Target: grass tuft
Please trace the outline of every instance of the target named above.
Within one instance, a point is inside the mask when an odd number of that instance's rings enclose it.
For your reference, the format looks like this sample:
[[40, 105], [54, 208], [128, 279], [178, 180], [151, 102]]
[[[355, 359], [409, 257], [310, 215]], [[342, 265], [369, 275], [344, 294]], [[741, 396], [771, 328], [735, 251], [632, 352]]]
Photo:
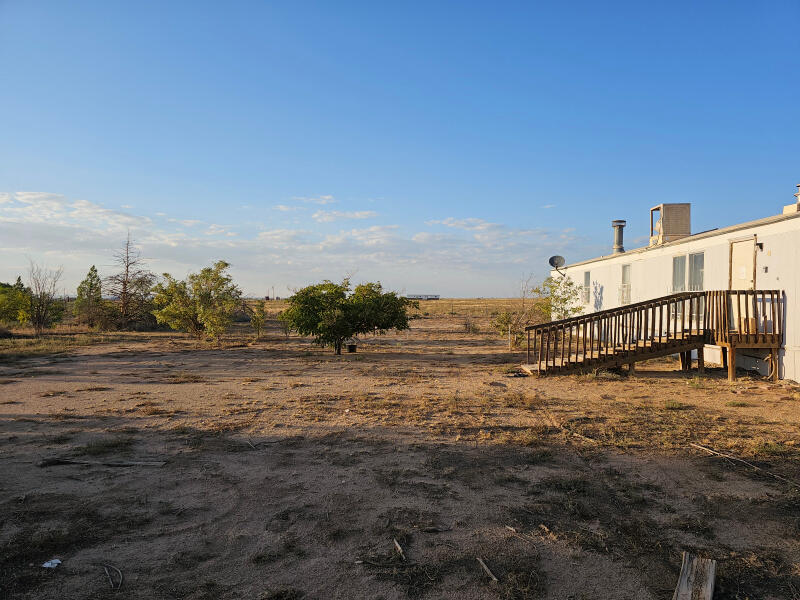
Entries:
[[133, 438], [125, 437], [115, 437], [113, 438], [106, 438], [92, 441], [83, 446], [77, 447], [74, 451], [77, 456], [99, 456], [117, 453], [129, 452], [135, 441]]
[[686, 410], [692, 408], [692, 406], [681, 402], [676, 400], [667, 400], [664, 404], [664, 409], [667, 410], [677, 411], [680, 410]]

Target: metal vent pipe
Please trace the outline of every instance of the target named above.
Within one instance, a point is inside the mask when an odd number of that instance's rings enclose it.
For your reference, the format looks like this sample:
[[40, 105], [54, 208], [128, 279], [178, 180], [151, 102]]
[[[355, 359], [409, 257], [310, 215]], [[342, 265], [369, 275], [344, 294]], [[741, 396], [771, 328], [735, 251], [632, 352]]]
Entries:
[[615, 220], [611, 222], [614, 229], [614, 235], [613, 254], [624, 253], [623, 238], [623, 229], [626, 225], [626, 220]]

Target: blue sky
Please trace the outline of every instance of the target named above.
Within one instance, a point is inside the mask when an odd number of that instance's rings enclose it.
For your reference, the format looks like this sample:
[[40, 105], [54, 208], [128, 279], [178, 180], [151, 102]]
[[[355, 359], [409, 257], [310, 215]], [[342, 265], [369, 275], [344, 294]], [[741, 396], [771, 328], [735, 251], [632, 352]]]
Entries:
[[558, 252], [572, 262], [609, 251], [612, 218], [627, 218], [627, 246], [640, 245], [647, 233], [648, 208], [662, 202], [692, 202], [694, 231], [776, 214], [790, 201], [800, 176], [800, 7], [797, 2], [680, 2], [658, 3], [282, 2], [48, 2], [0, 0], [0, 281], [16, 278], [30, 259], [65, 268], [64, 287], [72, 291], [92, 263], [107, 275], [112, 254], [129, 229], [155, 271], [182, 275], [220, 258], [227, 259], [244, 290], [257, 295], [353, 273], [356, 280], [378, 280], [399, 291], [460, 296], [508, 296], [527, 273], [545, 276], [547, 257]]

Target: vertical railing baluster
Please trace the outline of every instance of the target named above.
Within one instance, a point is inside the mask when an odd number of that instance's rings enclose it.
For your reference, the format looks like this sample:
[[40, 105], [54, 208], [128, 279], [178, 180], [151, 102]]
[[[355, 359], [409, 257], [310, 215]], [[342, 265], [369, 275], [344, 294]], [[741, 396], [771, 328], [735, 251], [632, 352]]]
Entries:
[[776, 295], [774, 291], [770, 291], [770, 295], [771, 315], [772, 319], [771, 328], [771, 332], [774, 338], [776, 330], [776, 313], [777, 315], [776, 306]]
[[542, 329], [537, 330], [538, 343], [537, 366], [537, 372], [541, 372], [542, 349], [543, 343], [543, 337], [544, 333]]
[[526, 364], [530, 366], [530, 357], [531, 349], [530, 345], [531, 339], [530, 329], [526, 330], [527, 339], [526, 350]]

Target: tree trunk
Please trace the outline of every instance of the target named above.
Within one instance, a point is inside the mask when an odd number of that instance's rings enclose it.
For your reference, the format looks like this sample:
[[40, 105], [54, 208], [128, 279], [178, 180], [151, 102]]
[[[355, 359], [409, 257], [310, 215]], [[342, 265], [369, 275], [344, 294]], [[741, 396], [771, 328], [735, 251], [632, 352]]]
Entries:
[[341, 341], [337, 341], [336, 343], [335, 341], [335, 354], [337, 355], [341, 355], [342, 346], [342, 342]]

